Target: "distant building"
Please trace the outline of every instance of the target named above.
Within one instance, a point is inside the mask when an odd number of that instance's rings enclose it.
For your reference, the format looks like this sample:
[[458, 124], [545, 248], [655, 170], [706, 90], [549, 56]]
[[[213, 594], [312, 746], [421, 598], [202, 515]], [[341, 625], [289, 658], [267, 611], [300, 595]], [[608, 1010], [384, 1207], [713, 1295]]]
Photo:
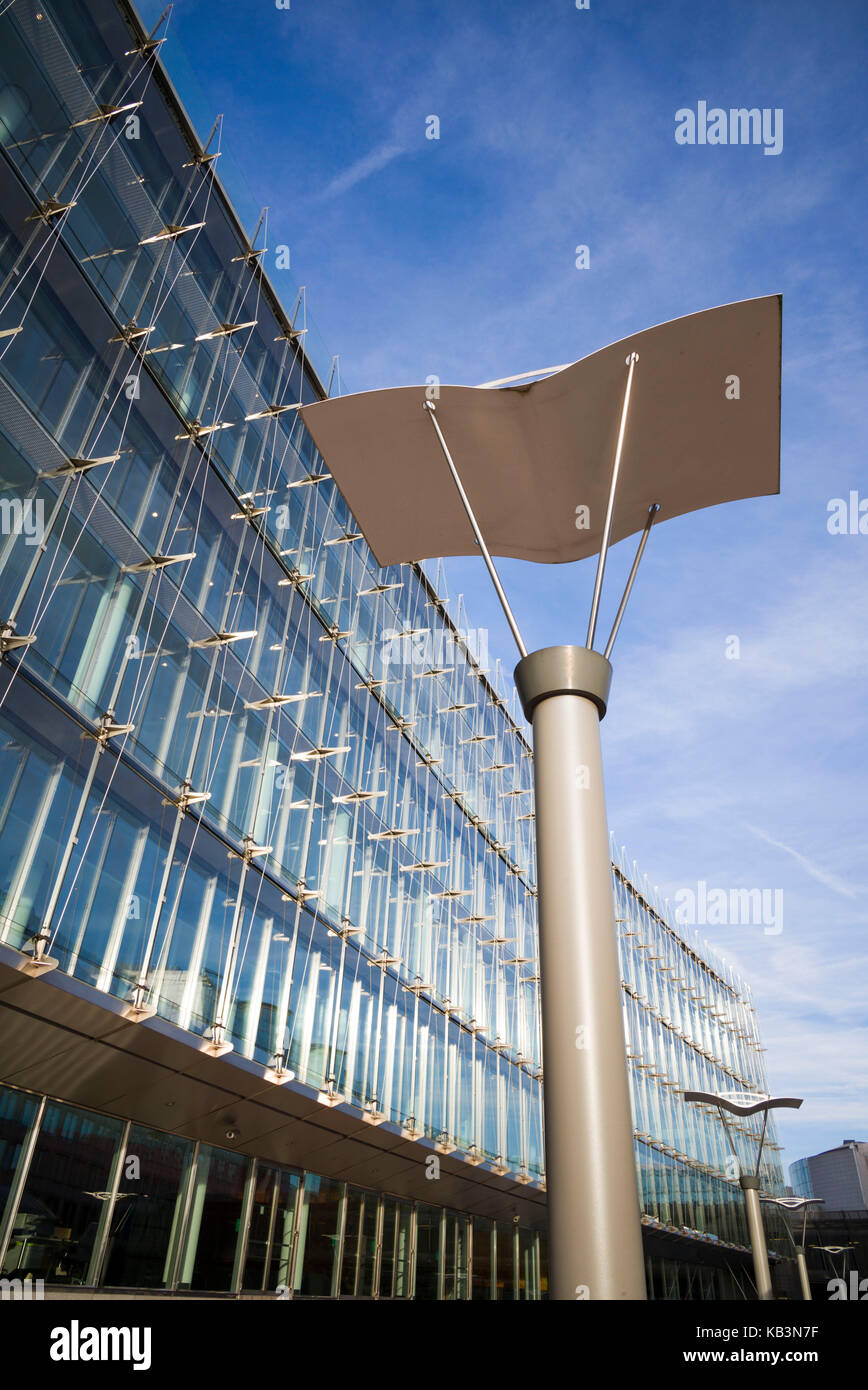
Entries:
[[845, 1139], [840, 1146], [796, 1161], [789, 1170], [794, 1194], [803, 1197], [815, 1196], [823, 1200], [828, 1211], [855, 1212], [868, 1210], [868, 1142]]

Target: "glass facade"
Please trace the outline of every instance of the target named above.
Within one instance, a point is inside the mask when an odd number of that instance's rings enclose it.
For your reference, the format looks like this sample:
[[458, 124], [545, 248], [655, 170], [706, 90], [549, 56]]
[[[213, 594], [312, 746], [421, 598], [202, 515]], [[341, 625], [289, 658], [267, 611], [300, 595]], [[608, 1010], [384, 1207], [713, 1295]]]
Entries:
[[10, 1088], [0, 1086], [0, 1154], [24, 1153], [19, 1199], [0, 1227], [0, 1276], [113, 1290], [181, 1291], [312, 1298], [467, 1299], [472, 1283], [484, 1288], [484, 1298], [540, 1298], [539, 1234], [522, 1226], [504, 1226], [498, 1253], [498, 1288], [491, 1288], [493, 1228], [491, 1221], [365, 1189], [138, 1126]]
[[[227, 1051], [411, 1136], [480, 1160], [524, 1185], [544, 1185], [542, 1077], [535, 904], [531, 749], [513, 699], [486, 668], [485, 645], [439, 595], [436, 575], [417, 565], [378, 567], [295, 411], [324, 392], [308, 351], [303, 295], [288, 313], [271, 281], [265, 222], [249, 240], [220, 186], [216, 143], [204, 149], [179, 108], [164, 70], [127, 4], [20, 0], [0, 17], [0, 943], [28, 954], [48, 954], [69, 977], [124, 1002], [139, 1021], [157, 1015], [221, 1054]], [[23, 1261], [20, 1232], [33, 1226], [33, 1260], [56, 1281], [221, 1291], [284, 1288], [298, 1296], [530, 1298], [544, 1288], [544, 1262], [535, 1233], [270, 1165], [94, 1114], [80, 1119], [9, 1092], [6, 1234]], [[732, 973], [678, 935], [618, 857], [613, 861], [639, 1178], [646, 1221], [655, 1229], [743, 1248], [747, 1236], [718, 1118], [683, 1105], [681, 1089], [765, 1089], [750, 995]], [[76, 1199], [52, 1186], [79, 1125], [93, 1125]], [[16, 1186], [30, 1104], [43, 1106], [24, 1191]], [[126, 1156], [139, 1160], [149, 1200], [127, 1191]], [[782, 1192], [773, 1133], [763, 1182]], [[741, 1130], [746, 1162], [757, 1136], [749, 1124]]]
[[794, 1196], [801, 1198], [810, 1198], [814, 1196], [813, 1185], [808, 1158], [802, 1158], [791, 1164], [789, 1169], [791, 1186]]

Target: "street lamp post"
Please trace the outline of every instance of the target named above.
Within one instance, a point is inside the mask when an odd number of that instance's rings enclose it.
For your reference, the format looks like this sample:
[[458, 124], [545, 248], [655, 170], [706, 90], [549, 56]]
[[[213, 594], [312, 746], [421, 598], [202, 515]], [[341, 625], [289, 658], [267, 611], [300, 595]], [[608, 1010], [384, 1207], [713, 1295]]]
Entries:
[[549, 1228], [548, 1255], [549, 1286], [555, 1299], [643, 1300], [646, 1295], [640, 1209], [634, 1154], [603, 777], [600, 722], [605, 715], [612, 673], [608, 658], [658, 505], [652, 504], [605, 654], [592, 650], [637, 353], [626, 358], [628, 369], [586, 647], [549, 647], [529, 655], [440, 426], [434, 402], [425, 402], [442, 452], [521, 656], [514, 675], [523, 710], [533, 729], [540, 961], [545, 1098], [544, 1115]]
[[796, 1244], [791, 1224], [787, 1222], [787, 1229], [794, 1252], [803, 1300], [812, 1301], [812, 1295], [806, 1261], [806, 1236], [808, 1208], [813, 1205], [824, 1205], [824, 1198], [782, 1198], [763, 1195], [760, 1200], [768, 1204], [772, 1204], [791, 1213], [799, 1211], [803, 1213], [802, 1229], [800, 1242]]
[[[447, 555], [481, 554], [518, 649], [516, 687], [533, 730], [550, 1292], [555, 1300], [643, 1299], [646, 1294], [600, 739], [612, 674], [609, 658], [655, 516], [671, 517], [726, 501], [779, 491], [780, 411], [780, 297], [772, 296], [714, 309], [644, 331], [527, 385], [518, 376], [481, 387], [429, 386], [381, 390], [312, 403], [299, 412], [381, 567]], [[552, 563], [598, 557], [585, 647], [553, 646], [528, 653], [491, 554]], [[593, 649], [609, 545], [639, 532], [640, 541], [604, 651]]]
[[799, 1108], [803, 1103], [801, 1099], [789, 1097], [775, 1098], [747, 1093], [715, 1093], [696, 1091], [683, 1092], [684, 1101], [716, 1106], [737, 1166], [741, 1169], [741, 1164], [725, 1117], [724, 1110], [741, 1118], [762, 1112], [763, 1118], [754, 1174], [746, 1174], [740, 1170], [739, 1182], [743, 1192], [751, 1246], [758, 1299], [765, 1301], [773, 1299], [773, 1289], [760, 1203], [760, 1169], [769, 1113], [773, 1108]]
[[[837, 1245], [815, 1245], [811, 1247], [818, 1250], [827, 1256], [833, 1279], [841, 1279], [842, 1283], [846, 1285], [848, 1269], [848, 1258], [849, 1252], [855, 1249], [854, 1245], [841, 1246]], [[838, 1276], [836, 1271], [833, 1257], [843, 1254], [842, 1269], [842, 1275]]]

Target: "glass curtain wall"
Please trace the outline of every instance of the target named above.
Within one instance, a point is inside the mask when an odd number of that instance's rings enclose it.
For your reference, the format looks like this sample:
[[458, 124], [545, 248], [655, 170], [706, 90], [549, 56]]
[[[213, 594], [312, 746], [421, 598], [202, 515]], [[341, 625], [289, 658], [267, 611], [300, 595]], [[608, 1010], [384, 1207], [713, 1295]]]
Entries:
[[[0, 1228], [1, 1276], [44, 1280], [47, 1284], [134, 1290], [179, 1290], [246, 1295], [404, 1299], [468, 1299], [473, 1244], [474, 1297], [492, 1297], [491, 1280], [483, 1293], [486, 1242], [491, 1242], [491, 1221], [379, 1193], [190, 1140], [7, 1087], [0, 1087], [0, 1153], [13, 1177]], [[537, 1234], [521, 1227], [522, 1249], [535, 1250]], [[526, 1296], [541, 1296], [537, 1272]]]
[[[40, 269], [0, 363], [3, 485], [9, 516], [41, 516], [45, 547], [30, 547], [22, 526], [0, 545], [0, 598], [17, 631], [35, 639], [9, 658], [13, 687], [43, 681], [82, 726], [125, 730], [91, 749], [71, 722], [38, 794], [46, 823], [86, 832], [12, 863], [2, 937], [27, 948], [47, 901], [52, 946], [69, 972], [206, 1034], [218, 1025], [245, 1056], [296, 1055], [312, 1084], [329, 1083], [356, 1102], [462, 1142], [538, 1176], [542, 1163], [537, 990], [513, 962], [533, 954], [532, 829], [525, 814], [528, 746], [478, 660], [479, 638], [455, 623], [419, 567], [377, 568], [291, 406], [319, 394], [299, 336], [266, 281], [261, 253], [242, 236], [209, 162], [203, 163], [153, 75], [157, 60], [134, 54], [121, 19], [89, 25], [90, 7], [20, 5], [1, 16], [0, 75], [11, 93], [2, 111], [0, 270], [11, 314], [27, 267]], [[176, 799], [149, 825], [137, 817], [138, 796], [105, 813], [129, 759]], [[234, 866], [200, 863], [205, 826], [239, 848]], [[271, 876], [302, 913], [288, 921], [260, 908]], [[502, 1073], [497, 1117], [475, 1104], [495, 1063]], [[294, 950], [308, 973], [280, 995], [281, 961]], [[135, 122], [92, 118], [122, 96], [135, 107]], [[167, 898], [148, 889], [167, 852], [171, 858]], [[344, 954], [328, 929], [348, 921], [357, 929]], [[200, 831], [193, 856], [182, 858], [193, 803]], [[15, 807], [2, 833], [14, 849]], [[200, 903], [197, 925], [179, 919]], [[371, 1040], [381, 1026], [391, 1045]], [[213, 1016], [222, 994], [227, 1018]]]

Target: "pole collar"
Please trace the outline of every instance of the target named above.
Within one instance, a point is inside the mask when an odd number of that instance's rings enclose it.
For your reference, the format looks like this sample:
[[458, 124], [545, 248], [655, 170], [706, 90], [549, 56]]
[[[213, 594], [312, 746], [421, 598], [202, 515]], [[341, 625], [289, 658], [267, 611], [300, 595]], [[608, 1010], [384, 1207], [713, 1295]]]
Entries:
[[572, 694], [589, 700], [596, 705], [601, 719], [605, 717], [612, 675], [612, 665], [601, 653], [585, 647], [555, 646], [536, 651], [523, 658], [515, 668], [514, 677], [525, 716], [530, 721], [534, 709], [542, 701], [554, 695]]
[[750, 1175], [741, 1175], [739, 1179], [740, 1185], [743, 1190], [759, 1190], [760, 1186], [760, 1181], [756, 1176]]

